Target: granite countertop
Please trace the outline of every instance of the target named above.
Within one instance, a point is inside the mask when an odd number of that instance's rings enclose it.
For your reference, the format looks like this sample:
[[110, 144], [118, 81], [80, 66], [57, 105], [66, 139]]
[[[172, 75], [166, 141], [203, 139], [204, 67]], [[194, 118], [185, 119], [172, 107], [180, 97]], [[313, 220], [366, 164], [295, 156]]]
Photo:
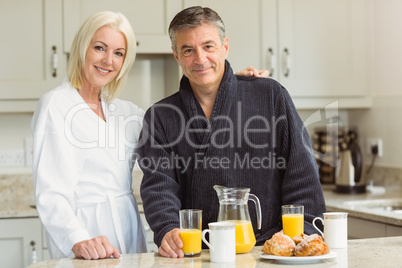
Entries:
[[398, 226], [402, 226], [402, 213], [396, 213], [394, 212], [371, 209], [356, 203], [356, 201], [374, 202], [376, 200], [395, 200], [402, 203], [402, 193], [399, 191], [387, 191], [382, 187], [376, 187], [368, 189], [366, 193], [356, 194], [342, 194], [334, 192], [334, 187], [330, 186], [323, 186], [323, 192], [326, 203], [327, 211], [338, 211], [347, 212], [349, 216], [354, 216], [352, 217]]
[[38, 213], [34, 205], [35, 204], [20, 202], [3, 202], [0, 206], [0, 219], [15, 218], [26, 218], [39, 217]]
[[399, 267], [402, 262], [402, 256], [400, 252], [402, 248], [402, 236], [397, 237], [380, 238], [351, 240], [348, 241], [348, 248], [344, 249], [332, 249], [336, 254], [335, 258], [320, 260], [313, 264], [309, 263], [302, 264], [298, 263], [288, 264], [261, 258], [261, 246], [255, 247], [249, 254], [236, 254], [236, 263], [219, 264], [210, 262], [209, 250], [203, 250], [200, 257], [175, 259], [173, 258], [163, 258], [157, 253], [127, 254], [123, 255], [118, 259], [91, 260], [73, 259], [68, 258], [45, 261], [35, 264], [29, 266], [29, 268], [84, 267], [88, 268], [95, 267], [139, 267], [143, 268], [150, 267], [156, 268], [161, 267], [217, 267], [221, 268], [232, 267], [252, 268], [259, 267], [282, 267], [286, 268], [295, 267], [294, 264], [300, 264], [296, 267], [313, 267], [320, 268], [329, 267], [336, 268], [359, 267]]
[[[28, 218], [39, 217], [38, 213], [36, 209], [35, 204], [20, 202], [5, 202], [1, 204], [0, 205], [0, 219], [17, 218]], [[138, 208], [140, 213], [143, 213], [143, 208], [142, 203], [138, 203]]]

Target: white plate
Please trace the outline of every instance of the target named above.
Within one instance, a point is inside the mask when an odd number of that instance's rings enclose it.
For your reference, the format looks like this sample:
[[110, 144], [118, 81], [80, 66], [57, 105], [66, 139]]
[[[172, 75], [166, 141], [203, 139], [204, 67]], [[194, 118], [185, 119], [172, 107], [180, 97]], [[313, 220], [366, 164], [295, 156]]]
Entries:
[[328, 254], [316, 256], [300, 257], [293, 256], [289, 257], [283, 256], [278, 256], [266, 254], [264, 253], [260, 255], [260, 257], [265, 259], [274, 260], [278, 262], [289, 263], [305, 263], [318, 262], [322, 260], [327, 259], [333, 258], [337, 256], [336, 252], [332, 251], [331, 250]]

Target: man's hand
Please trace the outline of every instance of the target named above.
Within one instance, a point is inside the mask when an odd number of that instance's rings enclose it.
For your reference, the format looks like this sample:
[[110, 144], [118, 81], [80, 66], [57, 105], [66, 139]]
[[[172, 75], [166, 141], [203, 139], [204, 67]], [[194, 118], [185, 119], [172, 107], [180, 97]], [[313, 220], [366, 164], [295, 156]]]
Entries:
[[176, 228], [169, 232], [165, 234], [165, 235], [158, 250], [160, 254], [164, 257], [168, 257], [175, 258], [179, 257], [180, 258], [184, 257], [184, 252], [180, 249], [183, 247], [183, 243], [180, 237], [180, 229]]
[[265, 78], [269, 76], [269, 71], [267, 70], [259, 70], [252, 66], [250, 66], [245, 69], [237, 72], [234, 74], [238, 75], [247, 76], [261, 77], [265, 77]]
[[106, 236], [100, 236], [87, 240], [81, 241], [73, 245], [72, 251], [75, 255], [75, 257], [79, 258], [83, 258], [88, 260], [93, 259], [101, 259], [108, 258], [112, 256], [115, 258], [120, 258], [119, 250], [113, 247]]

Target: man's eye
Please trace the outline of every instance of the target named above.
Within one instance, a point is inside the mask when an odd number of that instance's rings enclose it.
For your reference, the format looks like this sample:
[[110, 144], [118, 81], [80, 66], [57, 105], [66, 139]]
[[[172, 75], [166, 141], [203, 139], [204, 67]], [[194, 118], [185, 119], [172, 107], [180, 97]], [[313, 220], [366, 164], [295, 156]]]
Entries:
[[188, 55], [192, 53], [194, 51], [191, 49], [187, 49], [183, 51], [184, 56], [185, 55]]
[[205, 46], [205, 49], [209, 51], [212, 50], [213, 50], [214, 47], [212, 45], [209, 45]]

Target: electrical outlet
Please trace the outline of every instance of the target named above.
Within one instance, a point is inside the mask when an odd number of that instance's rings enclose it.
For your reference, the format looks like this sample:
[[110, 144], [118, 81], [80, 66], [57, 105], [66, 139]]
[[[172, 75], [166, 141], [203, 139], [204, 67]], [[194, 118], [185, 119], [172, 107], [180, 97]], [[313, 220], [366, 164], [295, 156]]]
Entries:
[[378, 153], [377, 155], [378, 157], [382, 157], [383, 155], [383, 148], [382, 139], [378, 138], [368, 138], [367, 141], [367, 149], [366, 147], [367, 153], [368, 155], [372, 155], [372, 146], [377, 145], [378, 149]]
[[0, 153], [0, 167], [9, 167], [24, 166], [25, 164], [25, 159], [24, 150], [1, 150]]

